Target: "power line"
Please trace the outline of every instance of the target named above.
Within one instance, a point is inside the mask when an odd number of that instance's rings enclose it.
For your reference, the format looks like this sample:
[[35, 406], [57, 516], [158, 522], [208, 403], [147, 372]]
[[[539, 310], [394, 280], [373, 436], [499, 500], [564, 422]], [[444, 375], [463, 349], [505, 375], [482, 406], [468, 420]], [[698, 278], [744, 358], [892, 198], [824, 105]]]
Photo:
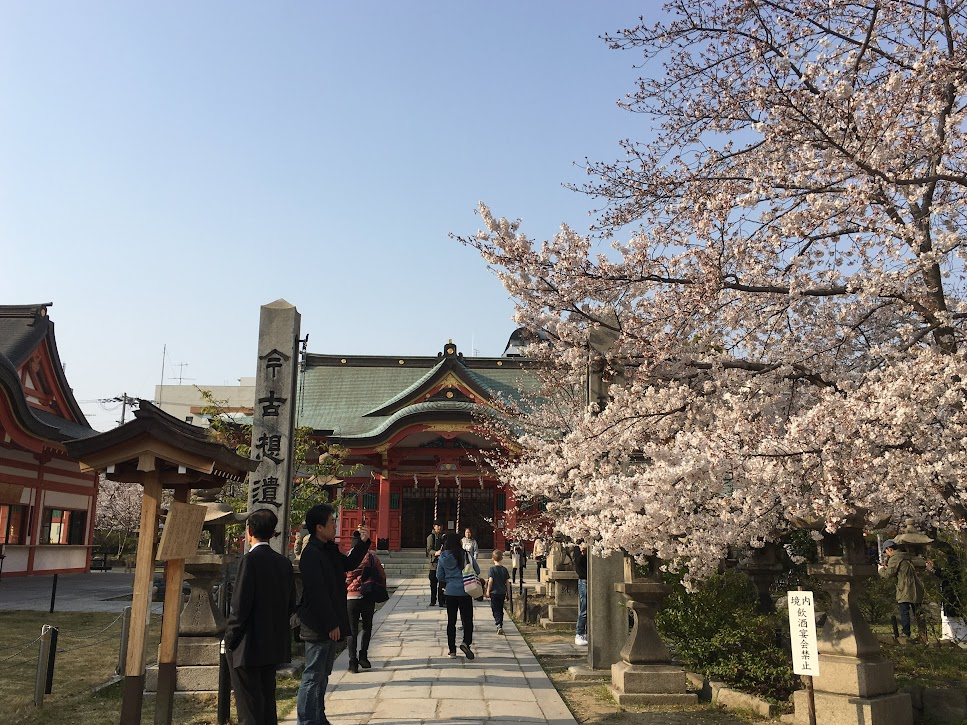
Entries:
[[138, 398], [130, 397], [126, 392], [112, 398], [100, 399], [97, 401], [101, 406], [103, 410], [107, 411], [116, 410], [116, 405], [112, 408], [105, 407], [104, 404], [109, 403], [117, 403], [121, 405], [121, 418], [116, 422], [120, 425], [125, 424], [126, 413], [128, 406], [136, 407], [138, 403]]

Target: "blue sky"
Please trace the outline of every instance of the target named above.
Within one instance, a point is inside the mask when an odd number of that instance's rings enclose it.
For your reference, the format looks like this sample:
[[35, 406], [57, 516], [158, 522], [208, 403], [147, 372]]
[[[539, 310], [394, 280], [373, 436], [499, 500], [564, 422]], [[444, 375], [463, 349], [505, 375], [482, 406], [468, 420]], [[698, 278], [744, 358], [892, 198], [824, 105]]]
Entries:
[[254, 374], [259, 306], [282, 297], [298, 307], [312, 353], [435, 355], [451, 337], [466, 354], [499, 355], [513, 329], [512, 302], [478, 256], [447, 237], [478, 230], [477, 200], [486, 201], [497, 215], [523, 218], [522, 231], [537, 239], [551, 236], [562, 222], [586, 229], [593, 200], [562, 188], [562, 182], [583, 180], [582, 160], [616, 158], [619, 138], [647, 136], [646, 120], [615, 107], [639, 74], [634, 53], [608, 50], [598, 35], [632, 25], [650, 5], [628, 2], [273, 2], [58, 2], [7, 0], [0, 13], [0, 304], [51, 302], [60, 353], [76, 395], [95, 428], [108, 429], [116, 417], [94, 401], [123, 393], [150, 398], [161, 379], [162, 349], [167, 346], [166, 385], [181, 371], [186, 382], [218, 386]]

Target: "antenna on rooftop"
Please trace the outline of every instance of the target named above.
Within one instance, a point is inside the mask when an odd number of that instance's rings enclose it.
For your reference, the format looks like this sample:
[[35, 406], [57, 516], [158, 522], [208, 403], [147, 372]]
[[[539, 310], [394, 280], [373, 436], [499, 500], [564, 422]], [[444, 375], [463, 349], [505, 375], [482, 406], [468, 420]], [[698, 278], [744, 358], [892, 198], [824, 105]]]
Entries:
[[183, 374], [184, 370], [183, 369], [189, 364], [185, 362], [174, 364], [173, 363], [173, 367], [178, 367], [179, 371], [177, 376], [173, 376], [168, 379], [177, 380], [179, 385], [182, 385], [184, 380], [192, 381], [195, 378], [185, 378]]

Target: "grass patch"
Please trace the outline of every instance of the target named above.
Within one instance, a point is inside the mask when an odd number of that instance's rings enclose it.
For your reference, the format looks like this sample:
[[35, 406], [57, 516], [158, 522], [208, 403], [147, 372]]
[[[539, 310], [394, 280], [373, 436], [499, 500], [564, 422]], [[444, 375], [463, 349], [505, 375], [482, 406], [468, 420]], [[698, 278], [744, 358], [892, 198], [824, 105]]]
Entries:
[[616, 703], [609, 690], [610, 678], [605, 674], [605, 680], [573, 680], [568, 670], [569, 665], [586, 665], [587, 656], [538, 655], [537, 650], [541, 644], [572, 642], [574, 635], [574, 625], [545, 629], [538, 625], [524, 623], [516, 617], [512, 617], [522, 635], [543, 669], [571, 712], [579, 723], [590, 722], [602, 725], [694, 725], [698, 722], [723, 725], [740, 725], [761, 720], [756, 717], [734, 714], [709, 704], [700, 704], [684, 706], [653, 706], [641, 707], [621, 706]]
[[[29, 725], [54, 722], [65, 723], [101, 723], [117, 720], [120, 710], [120, 686], [114, 696], [111, 688], [95, 696], [92, 690], [115, 676], [120, 641], [121, 621], [118, 614], [101, 612], [91, 613], [15, 611], [0, 611], [0, 700], [6, 705], [4, 722]], [[52, 694], [45, 696], [43, 705], [37, 708], [33, 703], [39, 644], [31, 641], [40, 636], [44, 624], [58, 627], [59, 635], [53, 681]], [[161, 627], [161, 616], [152, 615], [148, 634], [147, 649], [149, 662], [156, 659]]]
[[[48, 613], [28, 611], [0, 611], [0, 652], [4, 653], [0, 666], [0, 701], [5, 705], [3, 722], [15, 725], [44, 725], [54, 722], [70, 725], [101, 725], [119, 720], [123, 685], [120, 681], [95, 693], [94, 688], [108, 682], [115, 675], [120, 641], [120, 621], [115, 613]], [[39, 643], [31, 641], [39, 636], [44, 623], [59, 628], [58, 653], [56, 659], [52, 693], [46, 696], [41, 707], [33, 706], [33, 698]], [[213, 697], [175, 697], [172, 719], [181, 725], [204, 725], [217, 723], [217, 700]], [[295, 708], [299, 679], [280, 678], [278, 686], [278, 713], [281, 721]], [[147, 641], [148, 664], [156, 662], [162, 617], [152, 614]], [[142, 712], [142, 722], [154, 722], [154, 698], [147, 697]]]
[[952, 687], [965, 687], [967, 683], [967, 651], [954, 646], [926, 646], [918, 644], [883, 644], [881, 647], [885, 658], [893, 661], [898, 684], [905, 685], [910, 684], [941, 688]]

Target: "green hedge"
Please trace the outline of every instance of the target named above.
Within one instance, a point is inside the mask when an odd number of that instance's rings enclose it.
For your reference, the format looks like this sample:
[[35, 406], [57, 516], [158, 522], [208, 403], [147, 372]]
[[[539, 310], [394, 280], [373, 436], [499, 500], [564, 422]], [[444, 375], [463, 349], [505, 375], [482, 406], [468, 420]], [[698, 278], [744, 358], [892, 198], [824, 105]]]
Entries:
[[792, 671], [791, 656], [782, 645], [782, 634], [788, 627], [787, 617], [778, 615], [763, 615], [756, 612], [756, 592], [750, 580], [742, 573], [731, 570], [709, 578], [694, 592], [688, 594], [680, 584], [657, 616], [656, 623], [661, 634], [674, 647], [678, 657], [687, 668], [713, 680], [720, 680], [735, 688], [778, 702], [786, 701], [799, 684], [799, 679]]

